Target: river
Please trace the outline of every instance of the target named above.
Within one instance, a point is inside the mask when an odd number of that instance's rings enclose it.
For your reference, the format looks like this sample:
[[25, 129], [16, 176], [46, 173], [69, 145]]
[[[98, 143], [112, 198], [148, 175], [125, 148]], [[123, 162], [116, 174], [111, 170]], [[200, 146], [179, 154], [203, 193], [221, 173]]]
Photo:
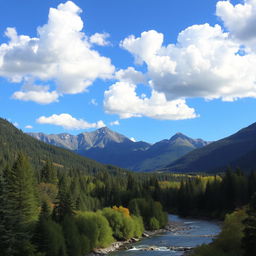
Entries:
[[[175, 215], [169, 215], [170, 222], [174, 222], [178, 227], [177, 230], [165, 232], [161, 234], [156, 235], [149, 238], [145, 238], [138, 242], [133, 244], [131, 249], [119, 251], [107, 254], [113, 256], [146, 256], [144, 255], [151, 256], [163, 256], [167, 255], [172, 256], [180, 256], [185, 253], [182, 251], [177, 251], [181, 248], [195, 247], [204, 243], [206, 244], [211, 242], [214, 236], [220, 232], [220, 227], [217, 222], [211, 221], [201, 220], [195, 219], [181, 218]], [[151, 248], [153, 250], [148, 250]]]

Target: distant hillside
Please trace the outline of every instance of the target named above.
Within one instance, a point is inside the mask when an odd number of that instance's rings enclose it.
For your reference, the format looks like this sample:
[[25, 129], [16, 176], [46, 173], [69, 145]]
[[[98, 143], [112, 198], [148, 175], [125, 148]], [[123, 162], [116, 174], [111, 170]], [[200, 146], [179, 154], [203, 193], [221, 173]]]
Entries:
[[45, 160], [50, 160], [54, 162], [56, 166], [68, 168], [73, 168], [77, 169], [82, 170], [89, 173], [94, 173], [102, 170], [109, 171], [119, 171], [120, 169], [115, 167], [105, 166], [93, 160], [80, 156], [69, 151], [64, 149], [41, 142], [24, 133], [6, 120], [0, 118], [0, 165], [4, 165], [4, 163], [8, 161], [9, 158], [14, 158], [17, 152], [21, 151], [28, 155], [35, 167], [40, 167]]
[[136, 171], [150, 171], [161, 168], [189, 152], [195, 149], [206, 145], [209, 143], [199, 139], [192, 139], [180, 133], [178, 133], [168, 140], [168, 139], [158, 142], [152, 145], [144, 141], [134, 142], [130, 140], [130, 139], [123, 135], [113, 131], [106, 127], [104, 127], [92, 132], [85, 132], [75, 136], [67, 133], [46, 135], [42, 133], [29, 133], [29, 135], [37, 139], [52, 145], [54, 145], [62, 147], [105, 164], [111, 164]]
[[234, 167], [239, 167], [243, 169], [251, 170], [256, 168], [256, 123], [255, 123], [247, 127], [230, 136], [220, 140], [212, 143], [202, 148], [193, 151], [167, 166], [166, 169], [168, 171], [191, 172], [195, 172], [199, 171], [208, 172], [223, 171], [227, 166]]

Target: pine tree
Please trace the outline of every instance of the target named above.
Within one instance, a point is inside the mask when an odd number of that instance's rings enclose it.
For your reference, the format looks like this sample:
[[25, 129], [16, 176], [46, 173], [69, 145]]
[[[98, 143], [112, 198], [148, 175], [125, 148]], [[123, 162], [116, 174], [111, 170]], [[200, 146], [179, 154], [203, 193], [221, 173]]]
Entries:
[[9, 248], [11, 243], [12, 237], [12, 229], [8, 226], [7, 219], [8, 221], [7, 217], [10, 216], [11, 212], [9, 211], [8, 210], [8, 205], [6, 199], [6, 185], [5, 180], [3, 176], [3, 174], [0, 174], [0, 220], [0, 250], [5, 256], [9, 252]]
[[75, 205], [67, 184], [67, 178], [65, 175], [60, 179], [59, 184], [59, 190], [56, 203], [53, 212], [53, 219], [57, 222], [59, 223], [62, 222], [65, 216], [72, 216], [74, 215]]
[[4, 171], [0, 184], [2, 196], [1, 197], [2, 202], [1, 213], [1, 223], [2, 229], [0, 242], [2, 250], [5, 250], [5, 254], [9, 256], [15, 255], [16, 256], [21, 255], [20, 252], [25, 251], [33, 253], [33, 246], [29, 240], [31, 236], [30, 224], [31, 224], [36, 220], [38, 213], [36, 196], [35, 195], [35, 188], [33, 172], [27, 159], [24, 155], [20, 154], [19, 155], [12, 168], [7, 167]]
[[57, 178], [57, 173], [56, 169], [53, 165], [53, 163], [48, 160], [47, 160], [44, 166], [41, 171], [40, 180], [41, 182], [48, 183], [57, 184], [58, 179]]
[[7, 181], [9, 190], [8, 193], [8, 200], [12, 201], [13, 206], [17, 219], [19, 226], [24, 227], [37, 219], [38, 215], [38, 205], [36, 197], [35, 186], [35, 179], [33, 171], [31, 167], [27, 158], [23, 154], [19, 154], [17, 159], [9, 173], [7, 173]]

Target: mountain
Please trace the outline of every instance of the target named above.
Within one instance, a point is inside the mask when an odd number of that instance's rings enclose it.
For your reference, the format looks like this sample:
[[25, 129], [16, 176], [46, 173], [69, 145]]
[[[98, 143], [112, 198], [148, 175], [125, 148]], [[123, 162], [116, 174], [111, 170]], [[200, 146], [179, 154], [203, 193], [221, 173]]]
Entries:
[[[78, 155], [68, 150], [44, 143], [24, 133], [9, 122], [7, 120], [0, 118], [0, 166], [4, 166], [9, 161], [15, 158], [18, 152], [22, 152], [26, 154], [30, 159], [34, 166], [37, 170], [42, 167], [42, 162], [49, 160], [53, 161], [56, 166], [62, 169], [75, 169], [83, 171], [87, 173], [96, 173], [100, 171], [117, 172], [121, 169], [111, 166], [106, 166], [99, 163], [93, 160]], [[38, 138], [45, 138], [41, 133]], [[63, 134], [63, 138], [65, 137]]]
[[99, 129], [92, 132], [85, 132], [77, 135], [77, 136], [66, 133], [57, 134], [53, 134], [47, 135], [43, 133], [27, 133], [31, 136], [46, 143], [57, 146], [65, 148], [71, 150], [79, 151], [80, 150], [88, 150], [92, 148], [104, 148], [109, 145], [113, 143], [117, 143], [118, 144], [122, 143], [127, 144], [131, 144], [132, 141], [123, 135], [115, 132], [106, 127], [104, 127]]
[[177, 133], [169, 139], [163, 140], [152, 145], [148, 150], [143, 153], [142, 161], [140, 161], [138, 165], [133, 167], [136, 170], [141, 170], [139, 171], [148, 170], [154, 170], [159, 169], [171, 162], [172, 162], [195, 149], [203, 147], [209, 144], [209, 142], [204, 141], [201, 139], [192, 139], [181, 133]]
[[212, 143], [202, 148], [197, 149], [191, 152], [177, 160], [167, 166], [165, 170], [169, 171], [190, 172], [211, 172], [222, 171], [229, 166], [232, 167], [239, 167], [246, 170], [250, 170], [256, 167], [256, 123], [253, 124], [245, 128], [230, 136], [220, 140]]
[[187, 153], [195, 149], [206, 145], [209, 143], [199, 139], [192, 139], [180, 133], [178, 133], [169, 139], [163, 140], [152, 145], [149, 143], [141, 141], [135, 142], [123, 135], [113, 131], [106, 127], [104, 127], [92, 132], [86, 132], [75, 135], [65, 133], [59, 134], [52, 134], [48, 135], [41, 133], [29, 133], [30, 136], [49, 144], [65, 148], [84, 156], [85, 156], [105, 164], [111, 164], [136, 171], [150, 171], [163, 167]]

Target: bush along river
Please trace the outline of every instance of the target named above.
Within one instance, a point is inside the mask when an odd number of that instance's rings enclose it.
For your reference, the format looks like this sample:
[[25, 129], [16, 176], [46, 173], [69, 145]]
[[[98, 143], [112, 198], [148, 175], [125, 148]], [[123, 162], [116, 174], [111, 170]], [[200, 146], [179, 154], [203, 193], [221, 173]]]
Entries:
[[135, 243], [129, 244], [127, 248], [122, 250], [110, 253], [107, 255], [116, 256], [134, 256], [157, 255], [155, 256], [162, 255], [179, 256], [183, 255], [190, 250], [195, 247], [202, 244], [207, 244], [211, 242], [215, 236], [219, 234], [220, 230], [220, 226], [217, 222], [204, 220], [195, 219], [181, 218], [175, 215], [169, 215], [169, 221], [170, 223], [167, 231], [145, 238]]

